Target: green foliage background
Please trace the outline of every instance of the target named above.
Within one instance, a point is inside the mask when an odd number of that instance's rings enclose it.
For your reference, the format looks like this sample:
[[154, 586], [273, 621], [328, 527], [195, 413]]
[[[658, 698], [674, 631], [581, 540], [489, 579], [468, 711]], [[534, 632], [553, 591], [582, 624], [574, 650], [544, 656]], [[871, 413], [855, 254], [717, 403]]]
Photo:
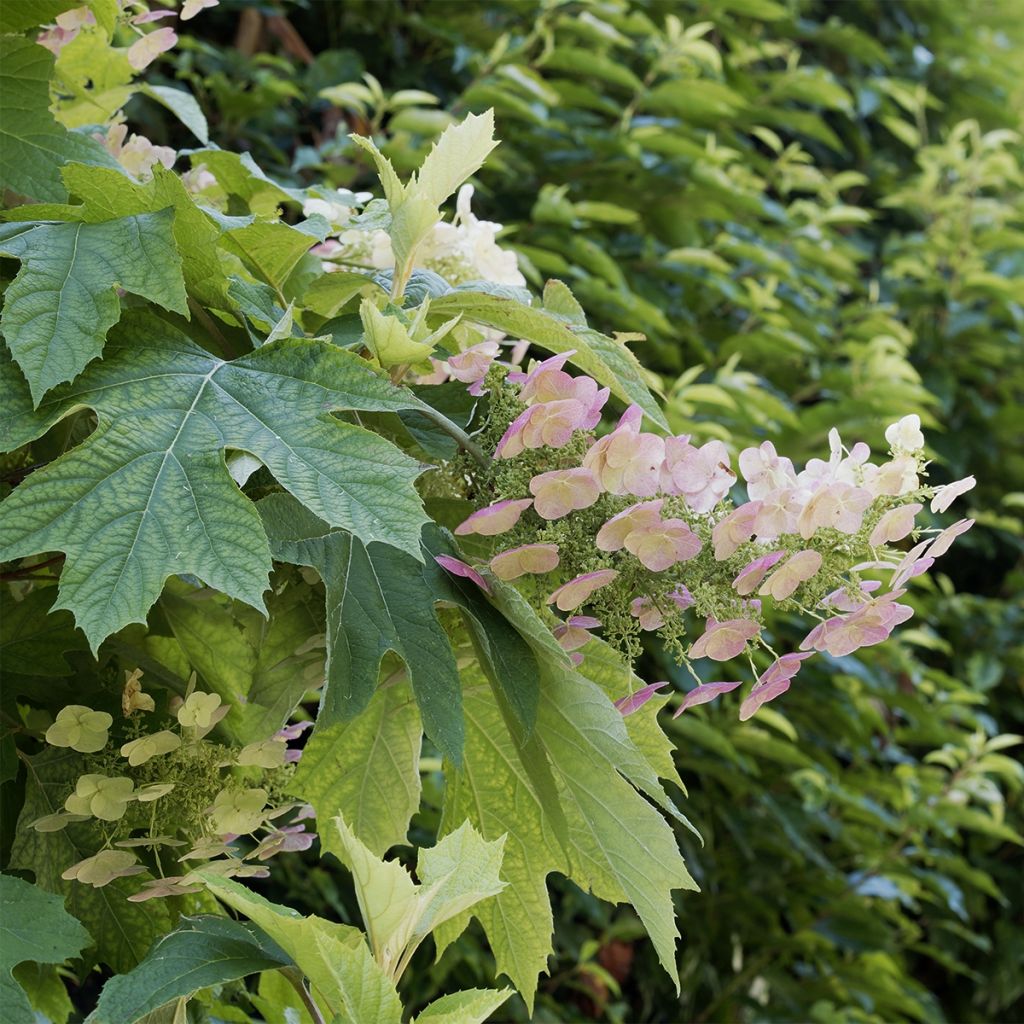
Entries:
[[[1021, 56], [1024, 9], [1014, 2], [731, 0], [670, 2], [345, 2], [261, 6], [262, 22], [247, 12], [251, 55], [233, 47], [240, 5], [225, 4], [196, 26], [174, 73], [197, 89], [219, 144], [248, 150], [279, 175], [358, 188], [372, 179], [345, 132], [374, 130], [399, 169], [413, 166], [448, 116], [495, 106], [501, 147], [481, 176], [475, 206], [501, 222], [535, 285], [550, 275], [567, 280], [599, 330], [640, 330], [649, 338], [634, 349], [666, 395], [672, 428], [741, 447], [770, 437], [796, 458], [822, 446], [829, 427], [876, 445], [888, 419], [915, 410], [928, 426], [939, 480], [977, 473], [971, 511], [980, 521], [928, 588], [916, 592], [914, 626], [895, 643], [806, 672], [786, 698], [786, 718], [763, 712], [757, 729], [741, 729], [728, 702], [671, 725], [703, 848], [680, 829], [680, 842], [704, 892], [680, 897], [682, 994], [678, 1001], [634, 921], [564, 887], [556, 907], [558, 959], [540, 997], [537, 1020], [1009, 1020], [1022, 1008], [1024, 944], [1020, 776], [983, 737], [1024, 731], [1022, 568], [1024, 488], [1024, 238]], [[318, 90], [375, 75], [387, 96], [402, 88], [428, 90], [439, 105], [338, 111]], [[434, 966], [421, 963], [416, 988], [486, 982], [489, 956], [469, 932]], [[962, 801], [967, 790], [1005, 804], [1005, 828], [992, 828]], [[314, 907], [334, 880], [294, 871], [292, 897]], [[673, 666], [652, 648], [643, 667], [649, 679], [673, 675]], [[309, 53], [281, 30], [283, 14]]]
[[[977, 474], [969, 512], [980, 521], [930, 581], [911, 592], [917, 617], [893, 642], [838, 661], [814, 659], [785, 698], [785, 716], [768, 707], [742, 727], [728, 698], [668, 724], [689, 796], [685, 807], [706, 843], [677, 828], [679, 842], [702, 893], [679, 893], [681, 997], [661, 969], [637, 919], [554, 880], [556, 956], [540, 990], [534, 1020], [685, 1021], [995, 1021], [1024, 1015], [1024, 910], [1021, 770], [1006, 734], [1024, 733], [1024, 148], [1023, 7], [1014, 0], [850, 0], [841, 4], [800, 0], [403, 0], [320, 0], [274, 4], [223, 0], [148, 75], [154, 84], [186, 83], [197, 95], [218, 146], [249, 153], [280, 180], [371, 188], [373, 171], [347, 132], [373, 133], [402, 173], [414, 167], [451, 117], [495, 107], [501, 147], [478, 178], [477, 212], [503, 222], [533, 286], [552, 275], [567, 281], [600, 331], [643, 331], [649, 340], [632, 346], [665, 398], [672, 430], [725, 441], [735, 450], [770, 438], [795, 459], [820, 451], [830, 427], [878, 447], [885, 423], [916, 411], [927, 426], [936, 482]], [[419, 1007], [439, 993], [493, 982], [493, 960], [475, 924], [436, 962], [422, 949], [404, 983], [404, 996]], [[275, 867], [276, 897], [305, 912], [358, 917], [344, 874], [313, 858], [285, 857]], [[133, 128], [181, 149], [194, 143], [179, 125], [140, 97], [128, 109]], [[318, 93], [369, 72], [385, 99], [338, 107]], [[418, 837], [432, 842], [441, 805], [438, 774], [427, 773]], [[639, 668], [646, 679], [675, 678], [676, 666], [653, 646]], [[402, 88], [430, 91], [439, 103], [396, 107], [386, 99]], [[515, 998], [497, 1016], [527, 1016]], [[798, 623], [777, 622], [775, 630], [797, 639]]]

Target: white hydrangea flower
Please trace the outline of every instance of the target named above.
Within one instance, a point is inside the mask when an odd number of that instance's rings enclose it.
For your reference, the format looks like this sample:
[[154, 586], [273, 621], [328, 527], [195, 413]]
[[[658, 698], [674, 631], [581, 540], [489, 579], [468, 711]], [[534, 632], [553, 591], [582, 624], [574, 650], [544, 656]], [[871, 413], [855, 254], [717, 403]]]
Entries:
[[923, 449], [925, 441], [921, 426], [920, 415], [910, 413], [888, 427], [885, 432], [885, 437], [894, 452], [913, 453]]

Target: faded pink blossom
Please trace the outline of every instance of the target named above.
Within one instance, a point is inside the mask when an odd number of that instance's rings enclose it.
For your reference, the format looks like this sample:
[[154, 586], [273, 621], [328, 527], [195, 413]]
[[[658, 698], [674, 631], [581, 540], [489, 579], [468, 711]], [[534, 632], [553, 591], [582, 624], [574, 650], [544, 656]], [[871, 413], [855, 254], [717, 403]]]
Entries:
[[511, 423], [495, 449], [495, 458], [512, 458], [524, 450], [544, 447], [561, 448], [569, 442], [576, 430], [590, 430], [600, 420], [600, 407], [594, 410], [573, 398], [530, 406]]
[[651, 631], [659, 629], [664, 623], [664, 616], [662, 612], [649, 596], [641, 596], [630, 602], [630, 614], [639, 620], [639, 624], [642, 630]]
[[767, 573], [769, 569], [785, 556], [786, 552], [782, 549], [760, 557], [754, 560], [742, 569], [733, 582], [733, 586], [740, 596], [747, 596], [754, 592]]
[[201, 882], [188, 880], [193, 876], [167, 876], [146, 882], [138, 892], [126, 897], [128, 901], [138, 903], [154, 898], [178, 896], [186, 895], [198, 892], [204, 888]]
[[736, 475], [729, 465], [728, 451], [722, 441], [711, 441], [699, 448], [690, 445], [686, 437], [669, 437], [664, 441], [665, 456], [661, 476], [661, 489], [667, 493], [684, 496], [690, 508], [697, 512], [708, 512], [726, 495], [736, 479]]
[[485, 341], [470, 347], [461, 353], [449, 357], [445, 364], [451, 377], [463, 383], [473, 385], [483, 380], [500, 351], [500, 345], [495, 341]]
[[728, 682], [713, 682], [699, 685], [687, 693], [672, 717], [677, 718], [689, 708], [710, 702], [720, 695], [732, 691], [743, 684], [739, 681], [732, 681]]
[[747, 484], [747, 491], [750, 499], [754, 500], [763, 498], [773, 491], [788, 490], [796, 486], [796, 476], [792, 462], [787, 458], [778, 456], [774, 444], [770, 441], [766, 441], [756, 448], [747, 448], [740, 453], [738, 461], [740, 469]]
[[878, 644], [886, 640], [897, 625], [912, 617], [913, 611], [910, 607], [894, 603], [905, 591], [894, 591], [866, 604], [850, 614], [829, 619], [815, 628], [800, 645], [801, 650], [815, 649], [826, 652], [835, 657], [841, 657], [861, 648]]
[[884, 513], [870, 535], [868, 541], [869, 545], [876, 546], [900, 541], [913, 531], [915, 523], [915, 518], [924, 506], [917, 502], [891, 509]]
[[975, 523], [974, 519], [963, 519], [945, 529], [934, 538], [927, 549], [928, 557], [934, 559], [946, 553], [956, 538], [970, 530]]
[[454, 575], [469, 579], [486, 592], [490, 593], [491, 589], [489, 584], [479, 572], [471, 566], [457, 558], [445, 555], [437, 555], [434, 560], [446, 571]]
[[177, 42], [178, 37], [172, 28], [161, 28], [147, 34], [136, 40], [129, 48], [127, 52], [127, 59], [132, 68], [139, 72], [144, 69], [162, 53], [172, 48]]
[[625, 546], [626, 538], [632, 531], [658, 525], [661, 521], [660, 513], [663, 506], [663, 498], [631, 505], [604, 523], [596, 535], [595, 544], [599, 550], [609, 552], [619, 550]]
[[761, 596], [770, 596], [779, 602], [791, 596], [801, 584], [815, 575], [821, 567], [822, 557], [820, 553], [812, 549], [804, 549], [793, 554], [763, 583], [758, 592]]
[[614, 705], [624, 717], [636, 712], [655, 696], [663, 688], [669, 684], [665, 682], [656, 682], [644, 686], [635, 692], [615, 701]]
[[316, 837], [315, 833], [306, 832], [303, 825], [299, 824], [284, 827], [276, 830], [270, 834], [260, 842], [253, 852], [259, 861], [264, 861], [280, 853], [304, 851], [311, 847]]
[[509, 581], [527, 574], [541, 574], [551, 571], [559, 565], [558, 545], [551, 543], [535, 543], [513, 548], [497, 555], [490, 561], [490, 568], [500, 580]]
[[612, 582], [618, 575], [617, 570], [605, 569], [580, 575], [555, 590], [547, 599], [548, 604], [554, 603], [561, 611], [571, 611], [587, 601], [594, 592]]
[[634, 529], [625, 537], [625, 547], [640, 560], [645, 567], [654, 572], [660, 572], [679, 562], [692, 558], [701, 550], [702, 544], [686, 522], [680, 519], [669, 519], [655, 525]]
[[[536, 364], [529, 372], [515, 371], [509, 374], [507, 379], [511, 383], [521, 385], [520, 395], [525, 402], [533, 395], [531, 382], [542, 376], [548, 371], [561, 370], [571, 357], [576, 354], [576, 350], [572, 349], [549, 357]], [[515, 358], [512, 363], [516, 363]]]
[[940, 513], [945, 512], [956, 498], [976, 487], [976, 479], [973, 475], [938, 488], [930, 504], [930, 510], [934, 513]]
[[590, 630], [601, 627], [600, 620], [591, 616], [573, 616], [554, 628], [553, 635], [563, 649], [570, 652], [577, 650], [585, 645], [592, 637]]
[[524, 511], [533, 504], [532, 498], [500, 501], [474, 512], [455, 529], [455, 535], [477, 534], [484, 536], [495, 536], [508, 531], [516, 525]]
[[534, 509], [544, 520], [554, 520], [562, 517], [573, 511], [587, 508], [597, 501], [601, 493], [599, 482], [591, 470], [581, 467], [551, 471], [533, 476], [529, 486], [534, 498]]
[[695, 599], [691, 593], [685, 585], [679, 584], [668, 596], [679, 609], [683, 611], [695, 604]]
[[792, 489], [779, 489], [768, 492], [763, 498], [758, 500], [760, 507], [753, 525], [753, 532], [759, 539], [773, 539], [783, 534], [796, 532], [799, 515], [802, 509], [799, 492]]
[[737, 656], [745, 649], [747, 641], [759, 633], [760, 625], [755, 621], [739, 618], [719, 622], [709, 617], [706, 632], [691, 645], [689, 657], [695, 659], [707, 657], [717, 661], [725, 661]]
[[715, 559], [724, 561], [737, 551], [741, 545], [750, 540], [753, 535], [755, 522], [761, 509], [761, 501], [752, 501], [739, 506], [717, 523], [712, 531]]
[[[895, 590], [901, 587], [910, 579], [922, 574], [933, 564], [934, 558], [926, 557], [926, 552], [929, 546], [929, 541], [921, 541], [906, 553], [900, 563], [895, 567], [890, 583], [890, 589]], [[889, 565], [884, 568], [891, 568]]]
[[851, 595], [846, 589], [840, 588], [827, 595], [820, 603], [820, 607], [832, 608], [838, 611], [850, 612], [856, 610], [868, 600], [866, 595], [873, 592], [881, 587], [881, 581], [862, 581], [859, 586], [857, 595]]
[[638, 431], [642, 412], [637, 406], [632, 406], [623, 415], [614, 431], [596, 441], [584, 457], [583, 466], [594, 472], [604, 490], [614, 494], [652, 497], [659, 489], [660, 471], [665, 451], [664, 441], [656, 435]]
[[805, 505], [798, 519], [799, 532], [804, 539], [809, 539], [819, 528], [830, 527], [848, 534], [855, 534], [860, 528], [865, 511], [872, 501], [872, 495], [868, 490], [841, 482], [835, 482], [817, 491]]
[[756, 685], [741, 705], [739, 717], [742, 722], [752, 717], [761, 706], [788, 691], [792, 679], [798, 672], [804, 659], [811, 657], [813, 652], [791, 653], [784, 655], [772, 664], [759, 678]]

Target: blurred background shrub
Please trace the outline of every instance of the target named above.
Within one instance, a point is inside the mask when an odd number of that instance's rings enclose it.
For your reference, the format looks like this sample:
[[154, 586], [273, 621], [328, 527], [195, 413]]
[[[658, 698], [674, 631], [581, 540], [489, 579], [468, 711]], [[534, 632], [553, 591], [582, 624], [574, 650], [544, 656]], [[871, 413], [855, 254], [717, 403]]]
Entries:
[[[221, 146], [247, 151], [279, 178], [363, 188], [374, 176], [346, 135], [373, 132], [400, 170], [414, 165], [449, 121], [494, 106], [502, 145], [479, 179], [477, 213], [501, 222], [531, 284], [563, 278], [601, 331], [643, 331], [635, 350], [666, 399], [673, 430], [741, 447], [771, 438], [795, 458], [821, 453], [829, 427], [878, 447], [885, 423], [917, 411], [928, 429], [937, 482], [976, 473], [970, 513], [980, 521], [933, 579], [912, 590], [915, 622], [884, 649], [809, 665], [784, 700], [742, 725], [728, 699], [688, 713], [672, 725], [691, 815], [706, 839], [678, 836], [704, 892], [680, 897], [682, 995], [658, 969], [636, 919], [556, 882], [557, 949], [533, 1019], [635, 1021], [995, 1021], [1024, 1017], [1024, 908], [1020, 734], [1024, 729], [1024, 140], [1024, 6], [1015, 0], [670, 0], [313, 0], [275, 3], [225, 2], [199, 19], [162, 71], [194, 88]], [[479, 932], [471, 930], [434, 965], [421, 953], [408, 993], [424, 1003], [439, 991], [489, 982], [494, 965]], [[353, 908], [342, 874], [294, 863], [282, 884], [299, 909]], [[153, 141], [187, 145], [151, 108], [134, 112]], [[640, 666], [647, 678], [675, 678], [676, 668], [654, 647]], [[420, 823], [426, 840], [438, 814], [437, 779], [429, 778]], [[797, 624], [777, 620], [773, 630], [792, 644]]]

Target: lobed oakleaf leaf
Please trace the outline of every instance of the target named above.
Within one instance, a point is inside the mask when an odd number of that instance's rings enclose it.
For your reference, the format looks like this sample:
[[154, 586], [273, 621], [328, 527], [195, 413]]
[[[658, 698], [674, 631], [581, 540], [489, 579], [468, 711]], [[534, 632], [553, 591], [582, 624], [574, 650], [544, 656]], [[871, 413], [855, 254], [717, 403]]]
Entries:
[[285, 495], [272, 495], [258, 504], [276, 558], [315, 568], [325, 582], [327, 607], [327, 684], [314, 736], [327, 734], [337, 723], [349, 720], [366, 708], [376, 688], [380, 662], [387, 651], [394, 651], [406, 662], [426, 733], [448, 757], [459, 762], [464, 731], [460, 706], [461, 689], [450, 641], [433, 608], [441, 600], [464, 609], [479, 636], [487, 664], [525, 725], [531, 725], [537, 702], [536, 663], [526, 643], [477, 590], [448, 576], [434, 561], [434, 555], [451, 550], [435, 527], [424, 532], [421, 564], [404, 552], [378, 544], [370, 544], [348, 531], [337, 531]]
[[247, 450], [316, 515], [374, 541], [395, 545], [419, 559], [419, 533], [426, 518], [412, 482], [423, 468], [378, 435], [330, 416], [330, 410], [394, 410], [418, 406], [418, 400], [377, 375], [359, 357], [317, 340], [283, 339], [228, 363], [199, 348], [174, 327], [149, 312], [127, 314], [111, 335], [104, 361], [88, 369], [75, 383], [58, 388], [35, 410], [12, 362], [0, 363], [0, 379], [10, 400], [0, 427], [0, 447], [8, 450], [35, 438], [76, 409], [89, 406], [97, 415], [98, 427], [83, 444], [27, 478], [3, 503], [0, 558], [9, 559], [51, 550], [67, 553], [56, 608], [70, 608], [95, 650], [105, 637], [130, 622], [143, 621], [169, 575], [191, 572], [222, 592], [261, 609], [271, 566], [269, 546], [256, 509], [238, 489], [225, 467], [224, 448]]
[[0, 325], [11, 353], [27, 379], [36, 406], [52, 387], [75, 378], [102, 351], [107, 331], [120, 317], [120, 302], [114, 290], [117, 285], [173, 311], [188, 315], [181, 260], [171, 235], [174, 214], [172, 209], [96, 223], [41, 224], [0, 242], [0, 254], [21, 260], [21, 270], [6, 291]]

